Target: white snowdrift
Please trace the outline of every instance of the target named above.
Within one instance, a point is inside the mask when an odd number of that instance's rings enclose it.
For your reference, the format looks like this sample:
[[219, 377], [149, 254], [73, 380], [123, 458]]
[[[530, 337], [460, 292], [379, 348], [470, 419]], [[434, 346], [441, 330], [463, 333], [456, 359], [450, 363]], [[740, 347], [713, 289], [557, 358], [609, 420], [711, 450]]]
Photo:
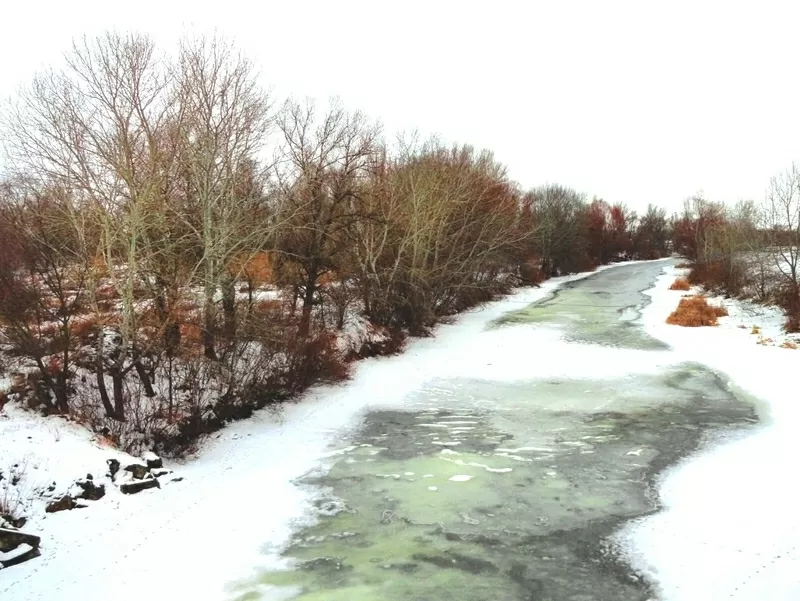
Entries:
[[788, 339], [779, 329], [784, 318], [775, 310], [762, 310], [747, 303], [724, 301], [732, 316], [721, 319], [719, 328], [684, 328], [666, 325], [663, 320], [677, 305], [681, 293], [667, 290], [677, 271], [669, 266], [650, 294], [652, 301], [642, 316], [650, 334], [667, 342], [682, 359], [699, 361], [728, 377], [735, 388], [758, 399], [764, 426], [756, 434], [727, 441], [716, 441], [664, 475], [659, 491], [665, 510], [626, 528], [619, 537], [628, 550], [634, 565], [659, 585], [662, 601], [795, 601], [800, 598], [800, 513], [797, 508], [796, 455], [800, 405], [797, 386], [800, 351], [757, 344], [758, 336], [750, 333], [755, 324], [767, 338]]

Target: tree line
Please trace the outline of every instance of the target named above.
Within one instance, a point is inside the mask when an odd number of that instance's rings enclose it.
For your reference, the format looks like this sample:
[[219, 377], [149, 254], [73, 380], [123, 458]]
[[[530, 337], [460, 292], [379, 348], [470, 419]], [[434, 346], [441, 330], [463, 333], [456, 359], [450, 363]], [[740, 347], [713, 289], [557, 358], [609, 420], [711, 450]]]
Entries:
[[800, 170], [793, 164], [790, 169], [772, 178], [762, 201], [742, 201], [733, 205], [711, 201], [700, 195], [688, 199], [681, 214], [674, 217], [673, 236], [675, 250], [693, 262], [689, 278], [690, 283], [702, 285], [708, 289], [732, 296], [781, 307], [786, 314], [785, 331], [800, 332]]
[[345, 377], [349, 358], [337, 342], [343, 330], [360, 323], [372, 336], [354, 355], [397, 351], [405, 335], [426, 335], [438, 321], [521, 286], [626, 258], [658, 258], [670, 252], [673, 221], [655, 205], [641, 215], [558, 184], [522, 190], [491, 152], [413, 136], [387, 141], [379, 123], [334, 101], [323, 107], [308, 101], [277, 102], [261, 87], [257, 65], [220, 38], [186, 38], [174, 54], [162, 53], [150, 38], [136, 34], [109, 34], [75, 42], [62, 68], [43, 71], [2, 109], [2, 132], [7, 168], [0, 186], [0, 320], [8, 370], [27, 365], [27, 401], [48, 411], [74, 415], [121, 444], [185, 444], [201, 432], [318, 383]]

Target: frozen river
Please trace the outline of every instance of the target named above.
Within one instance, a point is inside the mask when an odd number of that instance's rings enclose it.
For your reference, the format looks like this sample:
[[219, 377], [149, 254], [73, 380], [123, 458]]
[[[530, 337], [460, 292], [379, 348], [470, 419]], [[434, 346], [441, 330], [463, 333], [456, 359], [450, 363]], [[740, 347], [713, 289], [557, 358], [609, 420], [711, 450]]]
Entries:
[[298, 526], [284, 555], [288, 569], [266, 571], [232, 586], [232, 598], [242, 601], [291, 598], [306, 601], [643, 601], [656, 597], [649, 583], [638, 577], [612, 542], [614, 533], [630, 521], [658, 511], [657, 476], [710, 439], [751, 427], [759, 420], [753, 404], [733, 393], [717, 375], [699, 364], [679, 361], [665, 344], [648, 336], [637, 319], [648, 298], [641, 292], [651, 287], [665, 263], [623, 265], [565, 285], [539, 303], [521, 304], [488, 319], [458, 352], [441, 351], [441, 370], [436, 351], [426, 354], [427, 374], [391, 407], [368, 410], [358, 424], [337, 434], [334, 454], [297, 482], [313, 495], [314, 519]]

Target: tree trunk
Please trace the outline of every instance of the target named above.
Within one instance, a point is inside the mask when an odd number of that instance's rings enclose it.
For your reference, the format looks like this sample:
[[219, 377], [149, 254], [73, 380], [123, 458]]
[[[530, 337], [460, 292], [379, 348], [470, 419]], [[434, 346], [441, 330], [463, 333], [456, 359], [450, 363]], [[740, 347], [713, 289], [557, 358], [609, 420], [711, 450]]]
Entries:
[[215, 309], [213, 299], [214, 291], [214, 287], [206, 285], [206, 295], [204, 309], [204, 329], [203, 333], [204, 353], [205, 357], [213, 360], [217, 359], [215, 348], [215, 318], [214, 313]]
[[[36, 396], [48, 410], [55, 410], [55, 408], [49, 394], [54, 392], [56, 386], [43, 363], [42, 358], [36, 355], [35, 359], [41, 376], [36, 382], [35, 389]], [[44, 385], [40, 384], [44, 381]]]
[[307, 280], [303, 296], [303, 301], [302, 312], [299, 331], [299, 336], [302, 338], [308, 338], [310, 331], [311, 319], [313, 306], [313, 302], [316, 289], [316, 281], [309, 277]]
[[158, 277], [156, 279], [157, 292], [155, 298], [155, 304], [157, 316], [163, 328], [163, 333], [162, 337], [165, 349], [168, 355], [174, 353], [180, 345], [181, 339], [180, 326], [175, 321], [169, 310], [169, 304], [167, 301], [169, 295], [167, 287], [162, 278]]
[[66, 370], [62, 370], [56, 379], [56, 387], [55, 391], [56, 401], [56, 408], [58, 412], [65, 415], [69, 413], [69, 406], [66, 377]]
[[134, 363], [134, 367], [141, 382], [145, 392], [145, 394], [148, 398], [152, 398], [156, 396], [156, 393], [152, 385], [151, 379], [144, 368], [144, 367], [140, 360], [137, 359]]
[[126, 421], [125, 420], [124, 382], [124, 376], [120, 373], [115, 371], [111, 374], [112, 380], [112, 385], [114, 400], [114, 407], [115, 419], [122, 422]]
[[166, 353], [167, 355], [171, 357], [179, 347], [182, 339], [179, 324], [173, 321], [169, 321], [165, 327], [163, 337]]
[[113, 419], [117, 419], [114, 406], [111, 404], [105, 382], [102, 358], [99, 354], [96, 363], [96, 381], [102, 404], [106, 413], [106, 416]]
[[227, 276], [222, 279], [221, 286], [224, 323], [223, 327], [225, 337], [229, 340], [234, 340], [236, 333], [236, 321], [235, 284], [235, 280], [231, 277]]
[[297, 285], [292, 285], [292, 296], [291, 313], [291, 317], [295, 316], [297, 308], [297, 303], [299, 299], [299, 289]]
[[173, 359], [171, 355], [168, 355], [168, 422], [171, 423], [173, 418], [174, 404], [173, 371]]

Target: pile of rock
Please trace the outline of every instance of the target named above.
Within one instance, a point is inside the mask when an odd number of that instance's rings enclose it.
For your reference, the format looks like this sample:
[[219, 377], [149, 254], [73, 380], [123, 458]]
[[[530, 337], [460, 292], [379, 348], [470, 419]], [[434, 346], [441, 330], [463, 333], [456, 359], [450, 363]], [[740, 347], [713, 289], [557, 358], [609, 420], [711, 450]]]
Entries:
[[11, 527], [0, 519], [0, 569], [10, 567], [39, 556], [40, 554], [39, 548], [40, 542], [39, 537], [21, 532]]
[[[107, 459], [108, 471], [104, 476], [125, 495], [134, 494], [150, 488], [160, 488], [162, 482], [175, 482], [183, 479], [174, 475], [172, 471], [164, 468], [162, 459], [153, 453], [146, 453], [139, 461], [123, 464], [116, 458]], [[51, 513], [89, 507], [91, 502], [101, 500], [106, 494], [107, 486], [88, 473], [85, 478], [75, 481], [66, 494], [55, 493], [58, 485], [54, 482], [41, 493], [46, 502], [45, 511]], [[39, 549], [40, 537], [21, 532], [17, 529], [25, 524], [24, 517], [18, 522], [0, 517], [0, 569], [21, 563], [40, 555]]]
[[[134, 494], [152, 488], [160, 488], [161, 484], [159, 478], [172, 474], [171, 470], [164, 469], [162, 459], [154, 453], [146, 453], [142, 458], [142, 462], [135, 462], [122, 466], [118, 460], [114, 459], [108, 460], [109, 474], [112, 480], [119, 488], [123, 494]], [[177, 480], [173, 476], [172, 480]]]
[[[140, 460], [123, 465], [117, 458], [107, 459], [108, 471], [107, 476], [113, 484], [117, 486], [123, 494], [134, 494], [152, 488], [160, 488], [161, 484], [160, 479], [170, 476], [169, 481], [178, 481], [182, 478], [171, 476], [172, 470], [163, 469], [163, 460], [154, 453], [146, 453]], [[50, 513], [88, 507], [87, 501], [95, 501], [104, 497], [106, 493], [106, 485], [102, 483], [97, 483], [91, 474], [87, 474], [86, 478], [77, 481], [70, 487], [69, 492], [49, 502], [46, 507], [46, 512]], [[50, 490], [56, 490], [54, 482]]]
[[[69, 492], [49, 502], [46, 506], [45, 511], [51, 513], [79, 508], [84, 508], [88, 506], [84, 501], [95, 501], [104, 497], [106, 493], [105, 485], [101, 483], [96, 483], [92, 474], [87, 474], [86, 478], [76, 481], [69, 491]], [[51, 490], [55, 490], [55, 482], [50, 487]]]

